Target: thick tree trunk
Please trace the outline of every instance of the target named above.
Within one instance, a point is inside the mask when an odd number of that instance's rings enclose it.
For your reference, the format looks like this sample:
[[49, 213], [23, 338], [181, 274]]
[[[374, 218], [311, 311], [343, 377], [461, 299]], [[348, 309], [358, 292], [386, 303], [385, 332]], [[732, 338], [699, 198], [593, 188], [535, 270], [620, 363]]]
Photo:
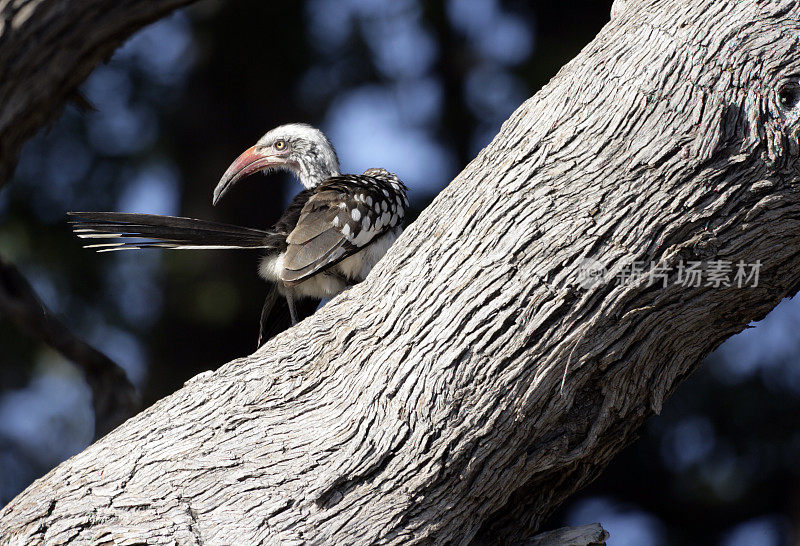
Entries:
[[[252, 355], [197, 378], [40, 479], [0, 513], [0, 542], [180, 543], [195, 544], [468, 542], [525, 540], [561, 501], [594, 478], [688, 373], [722, 341], [762, 316], [800, 285], [799, 119], [800, 7], [796, 1], [629, 0], [615, 6], [612, 19], [595, 40], [505, 123], [500, 133], [412, 225], [367, 280]], [[580, 268], [590, 262], [624, 273], [633, 261], [670, 269], [666, 285], [657, 274], [619, 283], [613, 278], [581, 283]], [[735, 287], [736, 263], [761, 264], [758, 286]], [[677, 283], [680, 265], [703, 260], [702, 287]], [[733, 264], [732, 287], [705, 286], [722, 264]]]

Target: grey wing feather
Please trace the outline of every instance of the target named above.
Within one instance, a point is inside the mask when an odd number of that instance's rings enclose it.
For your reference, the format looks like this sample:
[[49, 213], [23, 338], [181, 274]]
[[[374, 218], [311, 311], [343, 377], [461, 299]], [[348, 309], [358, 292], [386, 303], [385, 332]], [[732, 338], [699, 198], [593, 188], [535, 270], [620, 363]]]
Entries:
[[[345, 194], [338, 192], [323, 192], [311, 198], [302, 213], [297, 225], [287, 238], [288, 246], [284, 259], [282, 278], [285, 282], [297, 283], [336, 263], [359, 250], [349, 239], [347, 234], [352, 235], [355, 229], [350, 211], [358, 206]], [[346, 203], [346, 208], [341, 208], [339, 203]]]
[[287, 282], [299, 282], [334, 263], [346, 255], [347, 238], [334, 226], [333, 221], [338, 214], [337, 207], [313, 211], [302, 215], [296, 228], [292, 231], [287, 239], [288, 245], [287, 251], [284, 257], [282, 279]]
[[338, 192], [326, 191], [313, 196], [301, 212], [297, 225], [290, 233], [287, 238], [287, 242], [291, 244], [302, 244], [318, 236], [331, 228], [333, 224], [334, 219], [342, 210], [337, 207], [332, 207], [331, 204], [341, 202], [341, 196]]
[[315, 270], [317, 265], [328, 262], [341, 256], [344, 252], [342, 248], [345, 240], [340, 232], [334, 229], [328, 229], [312, 239], [300, 244], [290, 244], [284, 259], [284, 269], [300, 274], [310, 267]]

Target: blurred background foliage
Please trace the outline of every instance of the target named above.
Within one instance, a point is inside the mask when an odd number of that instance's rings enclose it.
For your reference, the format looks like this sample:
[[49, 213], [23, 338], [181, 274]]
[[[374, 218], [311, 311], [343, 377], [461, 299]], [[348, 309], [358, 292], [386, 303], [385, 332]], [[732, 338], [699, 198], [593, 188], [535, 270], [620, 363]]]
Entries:
[[[46, 304], [82, 336], [121, 364], [149, 404], [179, 388], [189, 377], [252, 351], [265, 287], [255, 275], [257, 254], [242, 252], [136, 252], [98, 255], [82, 249], [65, 222], [66, 210], [112, 210], [182, 215], [262, 227], [271, 223], [300, 186], [284, 176], [252, 177], [212, 209], [211, 189], [230, 162], [269, 128], [290, 121], [310, 122], [326, 130], [337, 148], [345, 173], [380, 165], [398, 173], [408, 183], [417, 214], [492, 137], [509, 114], [580, 50], [608, 20], [611, 0], [516, 1], [512, 0], [311, 0], [280, 2], [205, 0], [143, 29], [92, 74], [81, 90], [97, 110], [85, 113], [68, 106], [59, 120], [25, 146], [14, 180], [0, 191], [0, 252], [24, 272]], [[598, 481], [562, 507], [547, 527], [600, 521], [612, 534], [610, 545], [678, 544], [771, 545], [798, 543], [800, 522], [800, 304], [787, 299], [763, 321], [723, 345], [642, 430], [641, 439], [619, 456]], [[70, 362], [0, 319], [0, 507], [56, 464], [87, 446], [94, 434], [90, 392]]]

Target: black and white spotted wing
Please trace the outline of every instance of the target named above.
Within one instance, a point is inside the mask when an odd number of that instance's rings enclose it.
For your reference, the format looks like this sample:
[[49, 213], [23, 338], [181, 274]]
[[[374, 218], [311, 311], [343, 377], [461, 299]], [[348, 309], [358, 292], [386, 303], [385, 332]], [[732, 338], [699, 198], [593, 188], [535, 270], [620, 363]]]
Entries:
[[378, 237], [401, 225], [408, 204], [405, 185], [393, 174], [383, 169], [369, 169], [362, 175], [345, 175], [329, 178], [319, 186], [303, 207], [297, 224], [287, 238], [288, 247], [283, 262], [282, 281], [289, 283], [298, 283], [360, 251]]

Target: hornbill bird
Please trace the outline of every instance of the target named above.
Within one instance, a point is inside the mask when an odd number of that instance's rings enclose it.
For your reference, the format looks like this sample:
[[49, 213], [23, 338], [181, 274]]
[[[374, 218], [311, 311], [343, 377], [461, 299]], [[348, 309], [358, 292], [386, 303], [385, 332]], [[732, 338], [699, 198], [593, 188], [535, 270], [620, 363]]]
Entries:
[[118, 238], [121, 242], [85, 245], [99, 252], [151, 248], [184, 249], [265, 249], [258, 271], [261, 277], [273, 284], [262, 311], [258, 346], [280, 329], [272, 323], [288, 310], [292, 325], [297, 323], [299, 316], [312, 314], [322, 298], [330, 298], [353, 284], [362, 281], [399, 235], [408, 203], [405, 186], [396, 175], [383, 169], [368, 169], [361, 175], [341, 175], [339, 169], [339, 161], [331, 143], [321, 131], [305, 124], [287, 124], [269, 131], [255, 145], [241, 154], [224, 173], [213, 193], [213, 206], [239, 180], [253, 173], [283, 170], [293, 173], [306, 188], [296, 196], [278, 221], [269, 229], [264, 230], [181, 217], [110, 212], [71, 212], [73, 229], [78, 237], [88, 239]]

